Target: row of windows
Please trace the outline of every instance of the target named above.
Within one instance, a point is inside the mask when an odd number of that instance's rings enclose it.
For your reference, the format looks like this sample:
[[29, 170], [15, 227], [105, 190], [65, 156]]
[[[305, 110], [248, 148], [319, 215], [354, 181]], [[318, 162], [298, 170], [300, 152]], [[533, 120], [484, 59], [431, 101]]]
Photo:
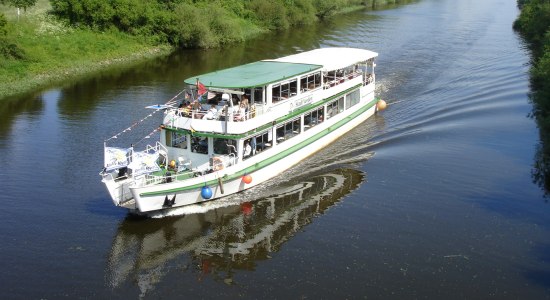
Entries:
[[[356, 90], [331, 102], [326, 105], [326, 116], [324, 106], [315, 109], [304, 114], [303, 121], [303, 130], [306, 131], [340, 113], [344, 111], [344, 107], [349, 108], [360, 102], [360, 91]], [[271, 130], [267, 130], [247, 139], [244, 142], [243, 159], [247, 159], [257, 153], [272, 148], [274, 138]], [[297, 117], [277, 126], [275, 133], [275, 139], [278, 144], [286, 141], [302, 133], [301, 118]], [[232, 154], [237, 155], [237, 141], [232, 139], [213, 138], [213, 153], [219, 155], [228, 155]], [[187, 149], [187, 135], [178, 132], [170, 131], [166, 131], [166, 144], [172, 147], [177, 147], [183, 149]], [[208, 139], [205, 137], [191, 137], [190, 143], [191, 151], [197, 153], [208, 154]]]
[[[272, 102], [276, 103], [276, 102], [287, 99], [296, 95], [297, 95], [298, 85], [298, 79], [294, 79], [287, 82], [273, 85], [272, 90]], [[318, 72], [313, 74], [307, 75], [300, 78], [300, 89], [302, 93], [308, 90], [312, 90], [317, 88], [321, 86], [321, 74], [322, 73]]]

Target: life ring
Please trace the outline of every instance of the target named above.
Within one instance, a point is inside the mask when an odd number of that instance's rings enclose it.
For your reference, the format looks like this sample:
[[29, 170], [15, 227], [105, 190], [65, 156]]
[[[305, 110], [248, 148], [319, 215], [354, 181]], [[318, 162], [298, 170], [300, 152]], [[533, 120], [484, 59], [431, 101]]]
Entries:
[[219, 157], [213, 157], [212, 160], [212, 169], [215, 171], [219, 171], [223, 169], [224, 168], [224, 164], [222, 159]]

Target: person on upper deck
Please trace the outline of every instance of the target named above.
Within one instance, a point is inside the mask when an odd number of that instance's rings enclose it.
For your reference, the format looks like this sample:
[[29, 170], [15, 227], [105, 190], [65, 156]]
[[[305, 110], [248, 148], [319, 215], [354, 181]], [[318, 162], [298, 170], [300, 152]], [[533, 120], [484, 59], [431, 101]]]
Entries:
[[241, 103], [244, 105], [246, 112], [248, 112], [249, 108], [249, 99], [247, 95], [243, 95]]
[[194, 100], [193, 105], [192, 103], [192, 107], [193, 111], [197, 112], [201, 109], [201, 105], [199, 101], [198, 100]]
[[235, 116], [235, 120], [238, 121], [242, 121], [246, 120], [246, 109], [244, 103], [241, 102], [238, 107]]
[[212, 104], [210, 108], [204, 116], [203, 119], [211, 120], [215, 118], [217, 114], [217, 110], [216, 105]]

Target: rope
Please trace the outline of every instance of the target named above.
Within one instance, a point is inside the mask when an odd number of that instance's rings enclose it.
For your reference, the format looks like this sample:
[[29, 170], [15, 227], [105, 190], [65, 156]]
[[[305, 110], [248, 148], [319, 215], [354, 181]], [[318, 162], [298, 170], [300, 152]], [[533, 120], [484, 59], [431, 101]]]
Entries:
[[[116, 134], [105, 140], [103, 141], [105, 142], [109, 141], [109, 140], [118, 138], [119, 136], [137, 126], [142, 123], [147, 119], [151, 117], [161, 109], [158, 109], [138, 121], [132, 123], [132, 125]], [[186, 90], [184, 89], [174, 96], [163, 105], [165, 105], [174, 106], [177, 102], [177, 97], [178, 97]], [[158, 128], [152, 132], [145, 137], [140, 140], [140, 143], [143, 139], [150, 138], [151, 134], [152, 134], [158, 130], [160, 129]]]

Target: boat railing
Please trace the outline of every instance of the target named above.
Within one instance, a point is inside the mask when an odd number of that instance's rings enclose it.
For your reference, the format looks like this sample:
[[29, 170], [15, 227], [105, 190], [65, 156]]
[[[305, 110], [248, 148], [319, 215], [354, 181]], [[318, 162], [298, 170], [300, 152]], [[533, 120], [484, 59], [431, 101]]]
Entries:
[[258, 110], [255, 104], [251, 104], [248, 109], [243, 111], [236, 108], [231, 108], [227, 106], [219, 107], [215, 111], [211, 110], [200, 109], [180, 108], [175, 108], [171, 109], [166, 112], [167, 114], [171, 114], [177, 117], [182, 117], [194, 119], [198, 119], [219, 121], [223, 121], [238, 122], [243, 121], [254, 118], [259, 115], [263, 114], [263, 110]]
[[165, 169], [161, 172], [152, 173], [144, 175], [144, 180], [143, 185], [146, 186], [187, 180], [191, 178], [202, 176], [213, 172], [220, 171], [237, 163], [238, 157], [233, 153], [229, 154], [212, 157], [211, 162], [206, 163], [191, 169], [175, 170]]
[[359, 71], [355, 71], [350, 73], [341, 75], [337, 75], [333, 77], [331, 76], [326, 76], [324, 79], [324, 89], [327, 89], [345, 82], [353, 79], [362, 75], [363, 73]]
[[181, 181], [198, 176], [197, 172], [193, 170], [186, 170], [182, 172], [175, 172], [164, 170], [164, 172], [159, 174], [157, 173], [147, 174], [145, 175], [144, 186], [154, 185], [173, 182], [177, 181]]
[[364, 85], [367, 85], [373, 82], [374, 82], [374, 74], [370, 73], [364, 73], [363, 82], [364, 80]]

